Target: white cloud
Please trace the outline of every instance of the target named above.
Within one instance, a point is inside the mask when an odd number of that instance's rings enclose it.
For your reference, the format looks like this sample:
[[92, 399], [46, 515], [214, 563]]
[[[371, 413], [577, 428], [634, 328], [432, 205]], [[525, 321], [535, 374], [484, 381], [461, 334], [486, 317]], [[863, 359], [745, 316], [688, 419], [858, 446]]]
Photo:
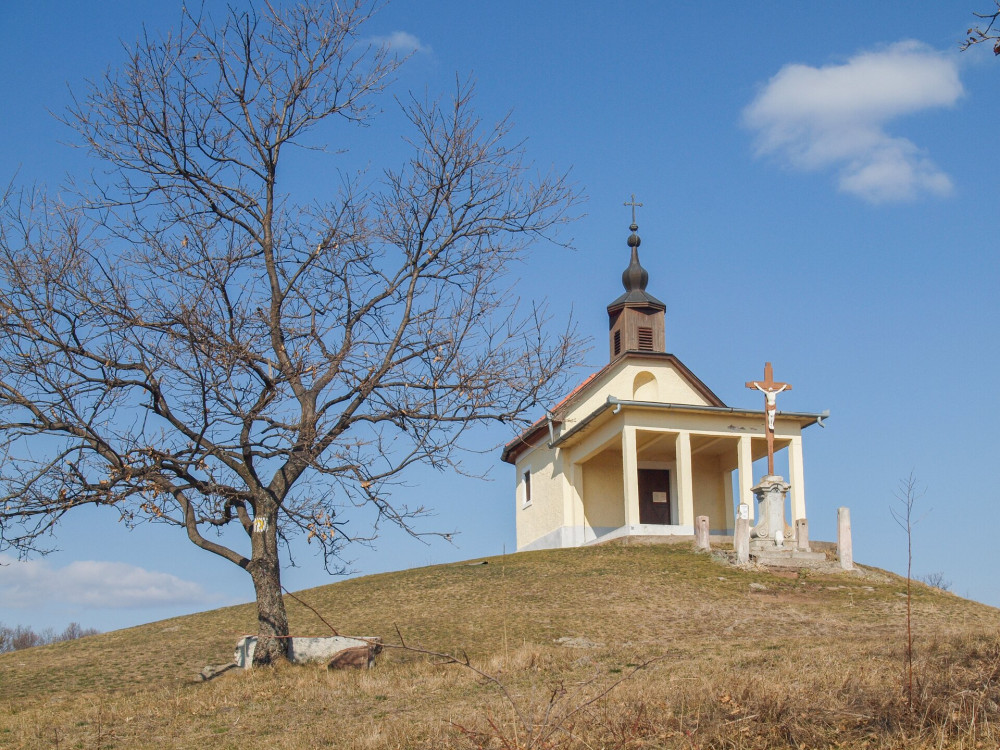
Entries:
[[932, 108], [952, 106], [963, 92], [955, 61], [917, 41], [903, 41], [880, 50], [860, 53], [845, 63], [817, 68], [800, 64], [787, 64], [772, 78], [743, 113], [745, 123], [757, 131], [757, 154], [773, 154], [797, 169], [815, 170], [833, 167], [839, 169], [839, 188], [874, 203], [911, 199], [922, 193], [946, 195], [952, 191], [952, 181], [911, 140], [890, 135], [883, 127], [894, 118]]
[[122, 562], [93, 561], [75, 561], [61, 568], [53, 568], [44, 561], [19, 561], [6, 555], [0, 555], [0, 600], [5, 606], [18, 609], [37, 607], [52, 602], [91, 608], [134, 608], [213, 603], [217, 598], [210, 595], [198, 584], [166, 573], [151, 571]]
[[372, 38], [372, 43], [378, 46], [383, 46], [391, 51], [405, 55], [416, 53], [426, 53], [430, 54], [432, 50], [430, 46], [423, 45], [415, 35], [402, 31], [393, 31], [389, 35], [383, 36], [377, 36]]

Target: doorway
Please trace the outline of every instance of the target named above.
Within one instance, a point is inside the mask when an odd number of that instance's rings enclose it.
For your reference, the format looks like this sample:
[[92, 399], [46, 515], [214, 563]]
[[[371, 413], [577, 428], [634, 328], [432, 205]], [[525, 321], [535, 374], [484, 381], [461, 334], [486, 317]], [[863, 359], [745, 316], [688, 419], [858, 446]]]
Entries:
[[653, 524], [668, 525], [672, 523], [670, 511], [670, 471], [663, 469], [638, 469], [639, 513], [639, 520], [641, 524]]

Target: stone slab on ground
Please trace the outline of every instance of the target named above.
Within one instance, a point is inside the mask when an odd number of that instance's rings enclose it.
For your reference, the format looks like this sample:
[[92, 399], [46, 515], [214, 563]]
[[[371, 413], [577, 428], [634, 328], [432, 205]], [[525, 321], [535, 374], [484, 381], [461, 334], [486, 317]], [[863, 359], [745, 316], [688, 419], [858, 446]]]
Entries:
[[566, 636], [555, 639], [555, 643], [564, 647], [590, 649], [603, 647], [604, 643], [595, 642], [583, 637], [573, 637]]
[[821, 552], [810, 552], [799, 550], [788, 549], [763, 552], [750, 552], [751, 561], [771, 567], [810, 567], [816, 564], [827, 564], [827, 556]]
[[[295, 637], [289, 638], [286, 652], [290, 661], [297, 664], [314, 663], [325, 663], [331, 669], [348, 667], [367, 668], [374, 666], [375, 656], [382, 651], [381, 638], [369, 637], [329, 636], [331, 637]], [[246, 636], [238, 642], [234, 657], [236, 666], [246, 669], [251, 669], [258, 636]]]
[[625, 537], [621, 537], [611, 540], [603, 540], [599, 538], [589, 544], [619, 544], [624, 546], [637, 545], [648, 545], [690, 543], [695, 541], [695, 536], [692, 534], [685, 535], [679, 534], [677, 535], [632, 535]]

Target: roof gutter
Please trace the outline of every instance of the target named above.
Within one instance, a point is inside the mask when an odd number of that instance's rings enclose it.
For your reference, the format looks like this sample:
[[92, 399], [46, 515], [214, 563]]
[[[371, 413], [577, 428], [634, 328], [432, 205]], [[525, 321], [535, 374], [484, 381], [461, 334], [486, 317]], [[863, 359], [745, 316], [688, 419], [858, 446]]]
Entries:
[[[618, 414], [623, 406], [693, 412], [727, 414], [756, 417], [764, 417], [764, 411], [731, 407], [703, 406], [642, 401], [624, 400], [609, 395], [607, 401], [571, 428], [549, 443], [550, 448], [557, 447], [578, 432], [584, 429], [593, 421], [610, 408], [614, 407], [613, 414]], [[829, 418], [830, 410], [819, 413], [777, 411], [776, 416], [802, 420], [807, 420], [803, 428], [815, 423], [825, 428], [824, 420]]]

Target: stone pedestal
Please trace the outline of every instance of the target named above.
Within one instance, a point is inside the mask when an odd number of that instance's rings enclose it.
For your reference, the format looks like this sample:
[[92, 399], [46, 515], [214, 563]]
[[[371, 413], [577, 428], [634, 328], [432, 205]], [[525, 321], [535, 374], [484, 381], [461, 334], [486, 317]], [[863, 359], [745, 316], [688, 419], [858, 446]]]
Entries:
[[778, 475], [766, 475], [752, 490], [757, 500], [757, 524], [750, 532], [750, 551], [762, 551], [766, 552], [785, 549], [786, 531], [784, 512], [785, 498], [790, 486]]
[[756, 497], [758, 522], [750, 532], [750, 554], [758, 564], [796, 567], [804, 564], [825, 561], [825, 554], [808, 550], [808, 528], [803, 519], [796, 530], [802, 537], [794, 536], [785, 523], [784, 507], [786, 495], [791, 486], [779, 476], [767, 475], [752, 489]]

